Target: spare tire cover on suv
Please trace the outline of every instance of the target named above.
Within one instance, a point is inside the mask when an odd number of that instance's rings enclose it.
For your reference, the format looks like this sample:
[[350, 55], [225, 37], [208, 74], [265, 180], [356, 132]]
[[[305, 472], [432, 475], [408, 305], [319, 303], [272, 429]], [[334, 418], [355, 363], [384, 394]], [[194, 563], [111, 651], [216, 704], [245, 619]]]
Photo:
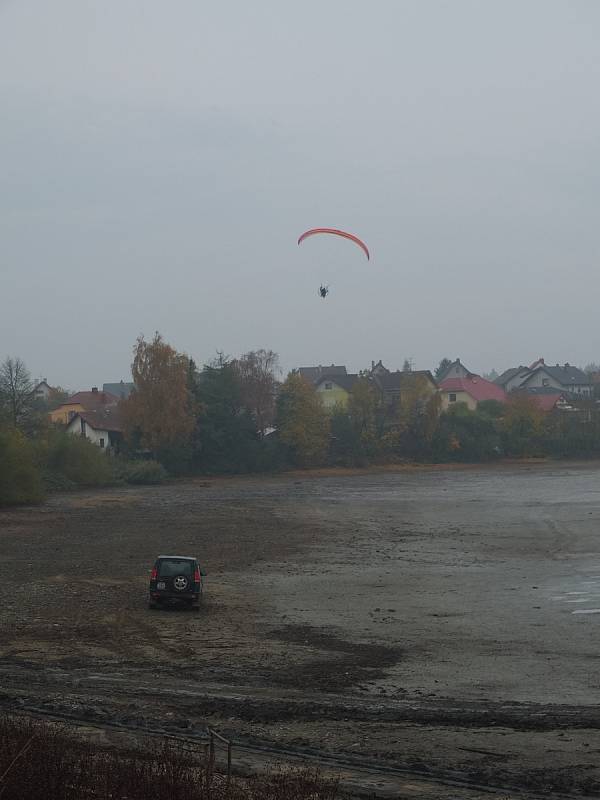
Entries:
[[178, 575], [173, 578], [173, 588], [178, 591], [185, 591], [189, 586], [189, 579], [184, 575]]

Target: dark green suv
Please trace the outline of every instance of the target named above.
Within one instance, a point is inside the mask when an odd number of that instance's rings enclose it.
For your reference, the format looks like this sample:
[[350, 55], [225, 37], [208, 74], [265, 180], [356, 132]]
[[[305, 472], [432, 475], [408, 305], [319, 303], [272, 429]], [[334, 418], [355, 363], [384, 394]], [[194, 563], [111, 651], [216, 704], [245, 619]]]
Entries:
[[197, 608], [202, 595], [204, 573], [201, 569], [196, 558], [183, 556], [160, 555], [156, 560], [150, 574], [149, 597], [149, 608], [173, 604], [181, 604]]

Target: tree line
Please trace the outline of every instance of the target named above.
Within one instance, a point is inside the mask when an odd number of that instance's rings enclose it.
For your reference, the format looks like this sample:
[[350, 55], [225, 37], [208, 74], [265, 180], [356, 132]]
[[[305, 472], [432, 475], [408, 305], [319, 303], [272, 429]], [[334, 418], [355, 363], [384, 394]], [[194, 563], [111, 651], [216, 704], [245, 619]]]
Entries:
[[494, 460], [501, 457], [600, 456], [600, 411], [594, 402], [582, 400], [574, 410], [543, 413], [533, 399], [517, 392], [506, 403], [485, 400], [474, 412], [461, 403], [441, 414], [439, 394], [431, 394], [420, 377], [407, 371], [408, 378], [398, 400], [391, 403], [379, 393], [367, 370], [363, 371], [351, 390], [347, 406], [326, 410], [314, 386], [294, 371], [279, 383], [277, 354], [269, 350], [252, 351], [236, 359], [221, 355], [199, 370], [191, 358], [175, 351], [158, 333], [150, 343], [140, 336], [135, 346], [132, 373], [136, 389], [123, 405], [126, 439], [130, 447], [154, 457], [172, 473], [243, 472], [330, 465], [361, 466], [372, 463], [410, 461], [434, 462]]
[[141, 335], [133, 349], [132, 377], [135, 389], [119, 406], [124, 428], [123, 450], [119, 458], [109, 459], [95, 445], [48, 424], [48, 410], [65, 399], [61, 389], [47, 402], [36, 400], [27, 367], [18, 359], [7, 359], [0, 367], [0, 505], [38, 500], [49, 489], [127, 481], [142, 483], [162, 480], [167, 475], [261, 472], [321, 466], [363, 466], [377, 463], [412, 462], [476, 462], [508, 457], [600, 457], [600, 410], [593, 401], [581, 401], [575, 410], [543, 413], [529, 396], [514, 393], [506, 403], [485, 401], [474, 412], [461, 403], [441, 413], [439, 394], [430, 394], [415, 373], [392, 403], [380, 394], [368, 371], [361, 372], [344, 407], [325, 409], [314, 386], [294, 371], [281, 382], [278, 355], [270, 350], [256, 350], [234, 358], [221, 354], [200, 368], [188, 355], [178, 352], [157, 333], [149, 342]]

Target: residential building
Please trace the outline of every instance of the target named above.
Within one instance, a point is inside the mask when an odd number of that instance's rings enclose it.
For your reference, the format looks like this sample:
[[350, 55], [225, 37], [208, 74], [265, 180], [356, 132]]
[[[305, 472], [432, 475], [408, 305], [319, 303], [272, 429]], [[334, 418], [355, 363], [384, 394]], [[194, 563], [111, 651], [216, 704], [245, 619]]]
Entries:
[[36, 400], [47, 401], [54, 390], [47, 382], [46, 377], [36, 383], [33, 389], [32, 395]]
[[568, 364], [551, 366], [545, 363], [544, 359], [540, 358], [528, 367], [521, 366], [507, 370], [496, 379], [495, 383], [507, 392], [519, 389], [542, 388], [553, 388], [561, 392], [566, 392], [572, 396], [579, 397], [593, 397], [593, 382], [591, 377], [578, 368]]
[[506, 394], [500, 386], [477, 375], [469, 373], [468, 377], [451, 377], [439, 383], [443, 411], [445, 411], [459, 403], [463, 403], [471, 410], [476, 410], [480, 402], [488, 400], [494, 400], [501, 402], [506, 402]]
[[558, 409], [565, 410], [573, 409], [570, 403], [570, 395], [566, 392], [561, 392], [552, 387], [532, 387], [520, 390], [515, 390], [512, 394], [523, 394], [531, 399], [542, 412], [550, 412]]
[[346, 366], [332, 364], [328, 366], [321, 365], [309, 367], [300, 367], [292, 371], [297, 374], [298, 374], [306, 380], [314, 384], [316, 384], [319, 379], [325, 375], [337, 376], [339, 377], [347, 374]]
[[350, 393], [356, 382], [359, 380], [360, 376], [356, 374], [324, 374], [315, 382], [315, 389], [327, 411], [336, 408], [346, 408], [350, 397]]
[[103, 383], [103, 392], [116, 396], [120, 399], [126, 399], [135, 387], [134, 382], [125, 382], [122, 380], [117, 383]]
[[407, 407], [416, 401], [424, 402], [438, 391], [438, 386], [430, 370], [390, 371], [379, 361], [376, 365], [373, 361], [370, 376], [371, 381], [379, 396], [380, 405], [384, 412], [385, 417], [394, 418], [397, 411], [403, 407]]
[[99, 392], [97, 387], [93, 387], [91, 391], [83, 391], [75, 393], [54, 410], [49, 413], [50, 422], [67, 425], [74, 416], [80, 412], [95, 411], [118, 405], [119, 397], [105, 392]]
[[466, 378], [470, 375], [474, 374], [462, 364], [459, 358], [458, 358], [448, 366], [437, 378], [438, 384], [442, 381], [448, 378]]
[[502, 388], [507, 393], [520, 387], [521, 383], [530, 372], [529, 368], [521, 365], [522, 366], [507, 369], [494, 380], [494, 383]]
[[67, 426], [67, 432], [73, 435], [80, 435], [105, 450], [114, 453], [119, 452], [123, 436], [123, 430], [119, 414], [118, 406], [111, 406], [90, 411], [80, 411], [73, 415]]

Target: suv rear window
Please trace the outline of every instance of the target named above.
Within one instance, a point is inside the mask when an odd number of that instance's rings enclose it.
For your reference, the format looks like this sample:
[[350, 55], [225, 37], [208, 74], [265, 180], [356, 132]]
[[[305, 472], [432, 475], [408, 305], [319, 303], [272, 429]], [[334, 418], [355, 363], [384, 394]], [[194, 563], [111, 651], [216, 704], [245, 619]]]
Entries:
[[158, 572], [160, 577], [171, 577], [181, 575], [192, 576], [194, 563], [186, 560], [162, 560], [159, 564]]

